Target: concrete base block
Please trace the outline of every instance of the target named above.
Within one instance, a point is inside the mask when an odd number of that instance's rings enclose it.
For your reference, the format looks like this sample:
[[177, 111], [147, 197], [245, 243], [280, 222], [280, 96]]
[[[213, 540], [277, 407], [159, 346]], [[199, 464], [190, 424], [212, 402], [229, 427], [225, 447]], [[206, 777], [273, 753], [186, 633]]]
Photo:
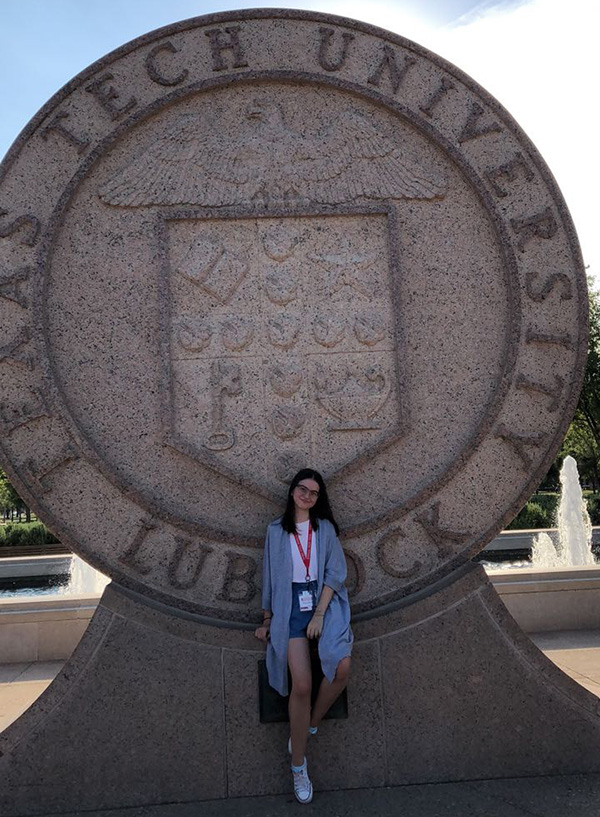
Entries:
[[[113, 585], [108, 587], [86, 634], [56, 680], [25, 714], [0, 735], [0, 812], [6, 817], [202, 800], [290, 791], [290, 776], [286, 754], [287, 724], [259, 724], [257, 664], [264, 652], [249, 630], [222, 628], [172, 609], [152, 604]], [[347, 720], [327, 721], [309, 745], [309, 761], [316, 789], [341, 789], [440, 781], [600, 771], [600, 701], [558, 670], [518, 629], [480, 567], [467, 567], [437, 587], [376, 617], [359, 617], [354, 626], [356, 638]]]
[[98, 603], [98, 596], [78, 596], [38, 598], [34, 597], [0, 599], [0, 660], [4, 663], [28, 662], [66, 659], [70, 657], [86, 629], [94, 613]]
[[600, 628], [600, 571], [597, 567], [581, 566], [565, 568], [530, 568], [498, 571], [491, 574], [490, 579], [509, 612], [526, 632], [548, 632], [560, 630], [591, 630]]

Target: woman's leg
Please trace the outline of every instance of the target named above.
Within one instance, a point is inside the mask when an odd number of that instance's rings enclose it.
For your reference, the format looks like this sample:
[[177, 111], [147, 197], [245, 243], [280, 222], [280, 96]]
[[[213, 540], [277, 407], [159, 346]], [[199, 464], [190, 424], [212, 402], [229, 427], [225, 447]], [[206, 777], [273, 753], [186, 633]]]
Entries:
[[331, 683], [324, 677], [319, 688], [318, 694], [312, 712], [310, 720], [310, 726], [317, 727], [320, 725], [321, 721], [333, 703], [344, 689], [347, 684], [350, 670], [351, 660], [349, 656], [339, 661], [334, 679]]
[[289, 697], [289, 714], [292, 748], [292, 765], [300, 766], [304, 761], [310, 716], [310, 711], [312, 680], [308, 642], [307, 638], [290, 638], [288, 644], [288, 662], [292, 679], [292, 685]]

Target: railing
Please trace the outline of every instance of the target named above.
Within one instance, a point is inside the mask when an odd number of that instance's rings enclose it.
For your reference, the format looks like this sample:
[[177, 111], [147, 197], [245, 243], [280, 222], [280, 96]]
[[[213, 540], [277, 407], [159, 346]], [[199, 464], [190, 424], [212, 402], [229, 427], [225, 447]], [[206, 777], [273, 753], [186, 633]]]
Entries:
[[0, 546], [0, 558], [8, 558], [33, 556], [68, 555], [72, 553], [66, 546], [60, 543], [54, 543], [56, 544], [36, 545], [4, 546]]

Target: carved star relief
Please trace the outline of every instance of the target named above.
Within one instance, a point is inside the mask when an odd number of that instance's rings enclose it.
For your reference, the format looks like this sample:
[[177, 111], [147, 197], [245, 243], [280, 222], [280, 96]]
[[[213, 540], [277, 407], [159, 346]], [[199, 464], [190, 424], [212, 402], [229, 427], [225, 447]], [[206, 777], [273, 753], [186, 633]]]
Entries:
[[266, 206], [276, 203], [300, 203], [339, 204], [357, 199], [434, 199], [443, 196], [446, 184], [433, 170], [420, 167], [416, 161], [407, 159], [402, 149], [356, 110], [349, 109], [335, 121], [335, 126], [298, 132], [286, 123], [282, 107], [270, 100], [258, 99], [248, 104], [231, 137], [198, 114], [182, 114], [116, 174], [109, 178], [99, 191], [100, 200], [109, 205], [127, 207], [170, 205], [224, 206], [253, 203]]

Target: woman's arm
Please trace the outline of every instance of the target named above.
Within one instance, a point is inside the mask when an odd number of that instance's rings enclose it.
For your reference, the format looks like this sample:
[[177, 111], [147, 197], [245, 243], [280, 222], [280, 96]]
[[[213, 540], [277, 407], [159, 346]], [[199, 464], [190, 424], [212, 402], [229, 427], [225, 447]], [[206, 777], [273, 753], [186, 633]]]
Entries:
[[324, 615], [334, 594], [334, 589], [324, 584], [320, 598], [312, 618], [307, 627], [307, 638], [316, 638], [320, 636], [323, 626]]
[[263, 609], [263, 620], [262, 625], [255, 630], [255, 636], [260, 640], [266, 642], [269, 637], [272, 614], [271, 610]]
[[315, 615], [320, 614], [322, 617], [325, 613], [330, 602], [333, 597], [335, 590], [328, 585], [324, 585], [322, 591], [320, 598], [315, 610]]

